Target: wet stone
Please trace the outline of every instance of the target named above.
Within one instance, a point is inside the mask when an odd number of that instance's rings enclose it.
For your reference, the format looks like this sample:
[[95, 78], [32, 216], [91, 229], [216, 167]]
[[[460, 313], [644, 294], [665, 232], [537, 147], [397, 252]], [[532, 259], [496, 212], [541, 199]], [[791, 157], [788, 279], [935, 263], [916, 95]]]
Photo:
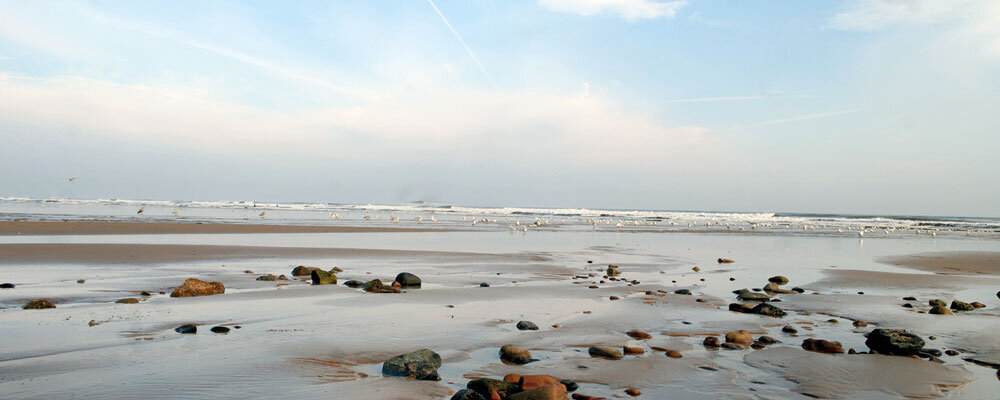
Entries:
[[538, 326], [534, 323], [530, 321], [520, 321], [516, 324], [516, 328], [519, 330], [539, 330]]

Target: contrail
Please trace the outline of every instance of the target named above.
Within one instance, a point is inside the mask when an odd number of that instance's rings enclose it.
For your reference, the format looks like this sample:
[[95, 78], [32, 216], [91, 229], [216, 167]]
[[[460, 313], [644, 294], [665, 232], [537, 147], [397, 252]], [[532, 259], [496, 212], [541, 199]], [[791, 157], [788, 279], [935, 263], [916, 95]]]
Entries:
[[441, 18], [445, 24], [458, 40], [467, 51], [470, 56], [478, 66], [487, 79], [496, 91], [497, 87], [494, 81], [490, 75], [474, 53], [461, 36], [450, 23], [443, 13], [439, 9], [436, 5], [433, 0], [428, 0], [428, 2], [431, 6]]

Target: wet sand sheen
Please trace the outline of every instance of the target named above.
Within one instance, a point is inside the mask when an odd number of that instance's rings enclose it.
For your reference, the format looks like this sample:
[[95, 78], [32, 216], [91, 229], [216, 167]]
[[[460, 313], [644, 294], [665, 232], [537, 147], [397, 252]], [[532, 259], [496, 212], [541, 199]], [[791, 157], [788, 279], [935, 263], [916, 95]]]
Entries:
[[972, 251], [964, 251], [962, 252], [937, 252], [908, 255], [883, 257], [877, 260], [882, 263], [944, 274], [1000, 274], [1000, 252]]

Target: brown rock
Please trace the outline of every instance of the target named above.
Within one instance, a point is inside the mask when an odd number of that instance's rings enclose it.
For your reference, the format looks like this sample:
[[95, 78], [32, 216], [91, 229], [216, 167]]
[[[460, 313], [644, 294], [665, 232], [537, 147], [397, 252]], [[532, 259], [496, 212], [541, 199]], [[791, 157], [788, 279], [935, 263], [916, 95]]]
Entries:
[[91, 327], [99, 325], [100, 323], [95, 320], [90, 320], [88, 323], [89, 326]]
[[677, 358], [682, 358], [683, 356], [679, 351], [673, 350], [669, 350], [666, 352], [666, 356], [672, 358], [679, 359]]
[[501, 347], [499, 353], [501, 360], [516, 364], [525, 364], [533, 361], [532, 356], [528, 350], [520, 347], [508, 344]]
[[613, 300], [617, 300], [621, 299], [617, 296], [610, 296], [609, 299], [610, 300], [615, 301]]
[[930, 309], [928, 313], [930, 314], [947, 315], [951, 315], [955, 314], [951, 310], [946, 307], [942, 305], [935, 305]]
[[607, 398], [603, 397], [598, 397], [586, 395], [578, 393], [574, 393], [572, 396], [572, 400], [604, 400]]
[[730, 259], [724, 258], [720, 258], [716, 261], [721, 264], [724, 263], [732, 263], [735, 261]]
[[968, 304], [972, 305], [972, 306], [977, 309], [986, 307], [986, 305], [980, 302], [973, 302]]
[[649, 334], [642, 331], [636, 330], [631, 330], [626, 333], [629, 337], [630, 337], [637, 340], [643, 340], [652, 338], [653, 337]]
[[297, 266], [291, 272], [292, 276], [311, 276], [312, 271], [317, 270], [321, 270], [320, 268], [312, 267], [301, 266]]
[[720, 345], [720, 341], [717, 337], [713, 336], [709, 336], [704, 339], [703, 344], [706, 347], [719, 347]]
[[56, 306], [50, 301], [46, 299], [36, 299], [28, 302], [23, 308], [26, 309], [41, 309], [56, 308]]
[[857, 320], [858, 321], [854, 321], [853, 325], [860, 328], [863, 327], [867, 327], [868, 325], [865, 321]]
[[506, 382], [518, 384], [522, 390], [526, 391], [550, 385], [558, 384], [561, 385], [560, 380], [548, 375], [530, 375], [508, 374], [502, 379]]
[[508, 400], [556, 400], [565, 399], [567, 392], [565, 386], [559, 383], [549, 385], [536, 388], [511, 395], [506, 398]]
[[219, 282], [207, 282], [192, 278], [188, 278], [181, 286], [176, 288], [170, 295], [172, 297], [186, 297], [201, 296], [221, 294], [225, 292], [225, 288], [223, 284]]
[[116, 303], [123, 304], [135, 304], [139, 303], [139, 300], [135, 298], [124, 298], [116, 301]]
[[623, 353], [626, 355], [637, 355], [644, 354], [644, 350], [642, 348], [636, 347], [627, 346], [623, 346]]
[[725, 335], [725, 341], [728, 343], [735, 343], [745, 345], [749, 345], [753, 343], [753, 339], [750, 333], [744, 330], [740, 330], [736, 331], [728, 332]]
[[631, 396], [637, 396], [641, 395], [641, 393], [638, 389], [634, 388], [627, 388], [625, 391], [625, 393]]
[[840, 342], [823, 340], [821, 339], [810, 339], [805, 340], [802, 344], [802, 348], [806, 350], [824, 353], [831, 353], [842, 354], [845, 352]]

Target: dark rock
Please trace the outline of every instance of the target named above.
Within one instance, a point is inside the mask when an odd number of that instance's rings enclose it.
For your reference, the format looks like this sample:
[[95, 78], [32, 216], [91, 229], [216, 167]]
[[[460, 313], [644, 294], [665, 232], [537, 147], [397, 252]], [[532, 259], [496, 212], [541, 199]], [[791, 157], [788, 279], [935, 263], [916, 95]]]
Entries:
[[916, 301], [917, 299], [916, 297], [910, 296], [906, 296], [908, 297], [904, 297], [903, 300], [908, 301]]
[[770, 296], [766, 294], [753, 292], [745, 288], [733, 292], [739, 297], [739, 299], [747, 301], [766, 301], [770, 300]]
[[782, 317], [786, 315], [786, 312], [768, 303], [761, 303], [752, 309], [752, 312], [756, 314], [774, 317]]
[[861, 320], [857, 320], [853, 322], [853, 326], [860, 328], [867, 327], [868, 325], [868, 323], [864, 321]]
[[793, 287], [791, 290], [797, 293], [801, 293], [800, 294], [805, 292], [806, 291], [802, 288], [797, 287]]
[[539, 330], [538, 326], [534, 323], [530, 321], [520, 321], [516, 324], [516, 328], [519, 330]]
[[764, 335], [765, 336], [758, 336], [757, 341], [762, 343], [766, 345], [772, 345], [770, 344], [780, 343], [780, 341], [772, 337]]
[[2, 283], [4, 284], [0, 284], [0, 289], [14, 289], [16, 285], [12, 283]]
[[175, 327], [175, 332], [182, 334], [196, 334], [197, 332], [197, 327], [193, 325], [187, 324], [188, 325], [183, 325], [176, 328]]
[[229, 333], [230, 332], [230, 328], [222, 326], [215, 326], [210, 329], [211, 332], [221, 334]]
[[528, 350], [520, 347], [508, 344], [501, 347], [499, 353], [501, 360], [516, 364], [526, 364], [535, 361]]
[[956, 356], [961, 353], [958, 352], [958, 351], [951, 349], [947, 350], [944, 353], [950, 356]]
[[170, 297], [184, 297], [203, 296], [221, 294], [225, 293], [225, 288], [223, 284], [219, 282], [207, 282], [192, 278], [188, 278], [182, 285], [178, 287], [171, 293]]
[[742, 345], [735, 343], [725, 342], [720, 344], [720, 348], [723, 348], [729, 350], [742, 350], [746, 348]]
[[278, 277], [272, 274], [269, 274], [267, 275], [260, 276], [255, 279], [258, 281], [276, 281]]
[[442, 364], [440, 355], [428, 349], [422, 349], [416, 351], [391, 358], [384, 363], [382, 369], [382, 374], [386, 376], [395, 376], [406, 377], [421, 380], [431, 380], [435, 381], [440, 380], [437, 370]]
[[918, 354], [923, 347], [925, 343], [923, 339], [916, 335], [903, 330], [895, 329], [876, 329], [869, 333], [865, 344], [873, 351], [884, 354], [901, 355], [913, 355]]
[[926, 353], [932, 356], [939, 357], [943, 355], [942, 351], [938, 349], [931, 349], [925, 348], [921, 350], [921, 353]]
[[41, 309], [56, 308], [56, 306], [50, 301], [46, 299], [36, 299], [28, 302], [22, 309]]
[[703, 342], [703, 346], [708, 347], [719, 347], [720, 345], [720, 341], [717, 337], [713, 336], [709, 336], [705, 338]]
[[616, 276], [621, 274], [621, 273], [617, 268], [619, 267], [615, 265], [609, 265], [606, 271], [607, 276]]
[[802, 346], [803, 349], [810, 351], [825, 353], [843, 354], [845, 352], [840, 342], [823, 340], [821, 339], [814, 339], [810, 338], [803, 341]]
[[311, 276], [311, 273], [316, 270], [320, 270], [320, 268], [312, 267], [301, 266], [297, 266], [292, 270], [291, 275], [294, 276]]
[[735, 261], [730, 259], [724, 258], [718, 258], [717, 262], [721, 264], [724, 263], [732, 263]]
[[798, 333], [798, 332], [797, 328], [791, 325], [787, 325], [782, 328], [782, 332], [788, 333], [790, 334], [794, 334]]
[[957, 300], [953, 300], [950, 306], [951, 309], [957, 311], [971, 311], [975, 309], [973, 305]]
[[768, 281], [779, 285], [783, 285], [788, 283], [789, 281], [786, 277], [782, 276], [774, 276], [768, 279]]
[[375, 279], [364, 283], [361, 287], [364, 291], [374, 293], [400, 293], [399, 289], [389, 286], [384, 285], [379, 279]]
[[763, 343], [758, 341], [755, 341], [749, 346], [753, 349], [757, 350], [762, 349], [766, 347], [766, 344]]
[[344, 286], [346, 286], [352, 288], [357, 288], [361, 287], [364, 283], [360, 281], [354, 280], [349, 280], [345, 282], [344, 281]]
[[937, 299], [936, 299], [929, 300], [929, 306], [933, 307], [934, 306], [940, 306], [945, 307], [948, 305], [943, 300]]
[[977, 309], [986, 307], [986, 305], [980, 302], [973, 302], [968, 304], [972, 305], [972, 306]]
[[398, 282], [402, 288], [420, 288], [422, 283], [419, 277], [411, 273], [405, 272], [401, 272], [395, 277], [394, 282]]
[[146, 291], [142, 291], [139, 293], [142, 297], [143, 296], [147, 297], [153, 295], [150, 292]]
[[519, 385], [515, 383], [506, 382], [502, 380], [487, 378], [481, 378], [479, 379], [472, 380], [467, 383], [467, 388], [474, 391], [487, 399], [491, 398], [491, 393], [496, 392], [500, 398], [504, 398], [521, 390]]
[[455, 393], [449, 400], [487, 400], [488, 398], [483, 396], [477, 392], [473, 390], [469, 389], [462, 389]]
[[928, 312], [929, 314], [946, 315], [953, 315], [954, 313], [949, 309], [944, 306], [940, 305], [934, 305]]
[[780, 288], [779, 285], [773, 282], [769, 282], [764, 286], [763, 291], [770, 293], [787, 294], [797, 293], [795, 291]]
[[560, 381], [561, 384], [563, 384], [568, 392], [572, 392], [578, 389], [579, 388], [578, 384], [574, 381], [569, 379], [565, 379]]
[[491, 286], [487, 283], [483, 282], [482, 284], [481, 282], [479, 286], [485, 288], [489, 287]]
[[623, 358], [622, 352], [616, 348], [607, 346], [592, 346], [588, 349], [588, 353], [593, 357], [607, 358], [608, 359], [619, 360]]
[[124, 298], [116, 301], [116, 303], [123, 304], [135, 304], [139, 303], [139, 299], [133, 298]]
[[732, 303], [727, 307], [731, 311], [745, 313], [749, 313], [753, 312], [753, 307], [740, 303]]
[[337, 276], [331, 272], [315, 269], [310, 273], [311, 280], [313, 285], [337, 284]]
[[906, 303], [901, 306], [904, 308], [914, 308], [914, 306], [910, 303]]
[[76, 282], [79, 284], [83, 284], [87, 281], [84, 279], [78, 279]]
[[679, 289], [674, 291], [675, 294], [684, 295], [690, 295], [693, 293], [688, 289]]

